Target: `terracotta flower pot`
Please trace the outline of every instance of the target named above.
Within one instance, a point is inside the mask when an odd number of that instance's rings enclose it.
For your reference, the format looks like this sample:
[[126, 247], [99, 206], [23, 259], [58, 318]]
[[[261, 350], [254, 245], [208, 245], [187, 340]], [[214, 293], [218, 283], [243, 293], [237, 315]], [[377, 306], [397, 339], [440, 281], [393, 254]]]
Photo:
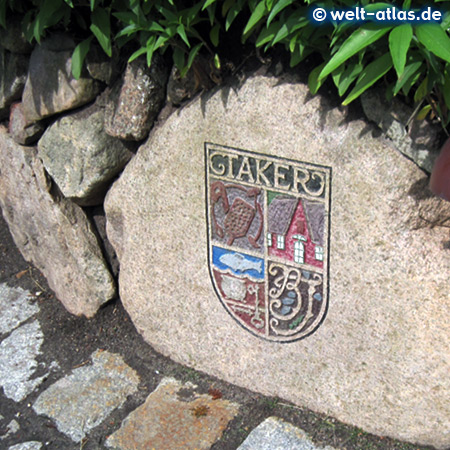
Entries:
[[441, 152], [434, 165], [430, 181], [430, 187], [433, 193], [449, 201], [450, 201], [450, 137], [442, 147]]

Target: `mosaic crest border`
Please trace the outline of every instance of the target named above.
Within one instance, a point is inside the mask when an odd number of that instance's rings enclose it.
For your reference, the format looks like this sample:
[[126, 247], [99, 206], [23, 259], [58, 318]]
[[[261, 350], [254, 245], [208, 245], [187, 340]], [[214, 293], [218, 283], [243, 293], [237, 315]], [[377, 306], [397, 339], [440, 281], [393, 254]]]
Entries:
[[238, 324], [255, 336], [272, 342], [287, 343], [303, 339], [315, 332], [323, 322], [328, 311], [331, 210], [331, 191], [332, 171], [331, 167], [205, 142], [204, 146], [208, 260], [209, 273], [216, 294], [225, 309]]

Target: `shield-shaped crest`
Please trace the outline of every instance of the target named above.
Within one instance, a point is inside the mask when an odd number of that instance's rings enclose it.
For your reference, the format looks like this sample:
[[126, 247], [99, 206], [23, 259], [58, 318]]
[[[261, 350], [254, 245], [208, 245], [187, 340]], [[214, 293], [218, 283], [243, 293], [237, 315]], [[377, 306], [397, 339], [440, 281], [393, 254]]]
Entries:
[[214, 144], [205, 143], [206, 184], [206, 199], [208, 223], [208, 249], [210, 274], [215, 291], [226, 310], [240, 325], [255, 335], [267, 340], [279, 342], [291, 342], [304, 338], [314, 332], [324, 320], [328, 307], [329, 242], [331, 167], [324, 166], [280, 158]]

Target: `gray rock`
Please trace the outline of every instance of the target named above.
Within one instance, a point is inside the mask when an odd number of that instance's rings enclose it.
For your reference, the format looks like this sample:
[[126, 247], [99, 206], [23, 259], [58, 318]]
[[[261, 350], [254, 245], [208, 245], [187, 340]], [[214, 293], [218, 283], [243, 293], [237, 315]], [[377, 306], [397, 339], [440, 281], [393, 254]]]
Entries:
[[35, 358], [41, 353], [40, 350], [43, 340], [43, 334], [40, 327], [39, 322], [36, 320], [28, 324], [25, 324], [13, 331], [10, 336], [3, 340], [0, 345], [0, 386], [2, 386], [5, 396], [17, 402], [21, 401], [31, 393], [42, 383], [44, 376], [32, 378], [38, 365]]
[[21, 145], [30, 145], [38, 140], [45, 130], [45, 126], [40, 122], [28, 122], [23, 112], [22, 103], [15, 103], [11, 105], [8, 130], [14, 140]]
[[364, 93], [361, 97], [361, 102], [364, 112], [369, 120], [375, 122], [380, 129], [384, 132], [398, 150], [411, 159], [421, 168], [427, 172], [431, 173], [435, 160], [439, 154], [440, 148], [439, 136], [441, 131], [439, 127], [431, 125], [424, 121], [410, 120], [414, 110], [395, 98], [389, 103], [383, 99], [377, 92], [369, 90]]
[[41, 449], [43, 444], [37, 441], [27, 441], [29, 442], [20, 443], [9, 447], [8, 450], [39, 450]]
[[[433, 197], [423, 188], [427, 181], [421, 169], [382, 139], [363, 132], [367, 125], [362, 121], [348, 121], [339, 109], [331, 107], [323, 96], [311, 97], [306, 86], [291, 78], [280, 79], [256, 76], [246, 81], [239, 90], [224, 88], [209, 96], [195, 100], [154, 130], [110, 190], [105, 201], [108, 238], [116, 250], [120, 263], [119, 283], [121, 300], [140, 333], [155, 349], [177, 361], [252, 390], [283, 398], [305, 407], [328, 414], [378, 435], [386, 435], [443, 449], [450, 446], [448, 400], [450, 394], [448, 302], [450, 287], [448, 272], [450, 260], [448, 227], [434, 226], [438, 217], [450, 216], [450, 204]], [[205, 200], [205, 141], [261, 153], [260, 161], [273, 156], [332, 168], [330, 247], [329, 262], [329, 291], [313, 304], [319, 309], [328, 300], [328, 313], [315, 332], [301, 340], [282, 344], [257, 337], [244, 327], [246, 316], [238, 324], [218, 298], [208, 270], [208, 233]], [[242, 156], [235, 160], [230, 177], [216, 175], [227, 183], [252, 187], [256, 159], [246, 165]], [[277, 177], [272, 165], [265, 178], [258, 174], [258, 187], [282, 193], [293, 182]], [[318, 276], [310, 266], [299, 263], [295, 272], [305, 285], [313, 286]], [[227, 290], [239, 300], [242, 282]], [[289, 161], [281, 160], [277, 169], [284, 175]], [[215, 171], [227, 173], [226, 157]], [[219, 158], [227, 150], [210, 144], [207, 148], [217, 148]], [[260, 303], [260, 313], [274, 314]], [[239, 307], [251, 317], [255, 319], [245, 304]], [[245, 247], [250, 255], [255, 255], [255, 247]], [[298, 220], [294, 225], [309, 232]], [[221, 200], [216, 206], [219, 213], [223, 209]], [[277, 324], [265, 322], [269, 330]], [[244, 211], [256, 211], [244, 205]]]
[[181, 104], [184, 100], [192, 97], [200, 88], [200, 86], [196, 80], [195, 75], [193, 70], [189, 70], [186, 75], [186, 76], [182, 78], [178, 69], [173, 65], [168, 81], [167, 86], [167, 100], [171, 103], [175, 105]]
[[216, 70], [213, 63], [209, 60], [201, 55], [198, 55], [189, 71], [188, 71], [183, 78], [175, 65], [174, 65], [171, 71], [167, 85], [167, 100], [174, 105], [179, 105], [185, 100], [192, 98], [196, 93], [203, 89], [206, 92], [211, 89], [216, 85], [222, 83], [220, 71]]
[[116, 254], [114, 249], [111, 244], [108, 240], [106, 232], [106, 218], [104, 210], [102, 206], [98, 206], [93, 208], [85, 208], [86, 213], [93, 224], [97, 233], [102, 250], [105, 258], [114, 277], [117, 278], [119, 271], [119, 262]]
[[0, 333], [5, 333], [9, 332], [34, 315], [38, 313], [39, 308], [33, 301], [33, 297], [31, 293], [20, 288], [14, 288], [2, 283], [0, 286]]
[[49, 116], [84, 105], [94, 99], [101, 89], [98, 82], [83, 74], [78, 81], [73, 77], [71, 71], [71, 56], [75, 46], [72, 40], [64, 36], [58, 35], [49, 38], [34, 48], [30, 59], [28, 75], [22, 99], [24, 113], [28, 122], [37, 121]]
[[28, 42], [23, 31], [22, 24], [22, 20], [19, 18], [14, 18], [8, 17], [8, 25], [6, 29], [0, 28], [0, 38], [1, 46], [13, 53], [26, 54], [30, 54], [34, 46]]
[[165, 96], [165, 88], [168, 75], [168, 70], [163, 58], [155, 54], [149, 69], [144, 58], [139, 58], [128, 64], [123, 79], [118, 81], [112, 90], [106, 109], [105, 122], [105, 131], [111, 135], [122, 139], [139, 141], [147, 136], [162, 106]]
[[115, 409], [119, 407], [126, 401], [127, 397], [136, 391], [139, 383], [139, 378], [135, 371], [125, 364], [120, 356], [107, 351], [97, 350], [92, 356], [92, 365], [74, 369], [71, 374], [61, 379], [52, 385], [40, 395], [33, 405], [34, 411], [38, 414], [47, 416], [54, 420], [59, 431], [67, 435], [75, 442], [80, 442], [90, 430], [101, 424], [106, 417]]
[[243, 443], [239, 446], [237, 450], [323, 450], [336, 450], [329, 446], [323, 447], [315, 445], [303, 430], [288, 423], [276, 417], [269, 417], [250, 433]]
[[63, 303], [67, 310], [74, 314], [92, 317], [100, 306], [115, 295], [115, 287], [111, 276], [105, 265], [97, 240], [85, 215], [81, 208], [70, 201], [62, 198], [48, 178], [34, 148], [18, 146], [8, 135], [5, 129], [0, 129], [0, 205], [15, 242], [25, 259], [32, 262], [42, 271], [59, 300]]
[[13, 419], [9, 423], [6, 427], [6, 433], [0, 436], [0, 440], [3, 440], [9, 437], [20, 430], [20, 426], [17, 421]]
[[103, 82], [109, 85], [111, 81], [116, 73], [117, 69], [117, 63], [118, 63], [116, 55], [115, 56], [114, 52], [112, 58], [109, 58], [102, 49], [98, 46], [92, 46], [86, 58], [86, 67], [89, 74], [92, 78]]
[[7, 118], [9, 115], [9, 106], [16, 100], [20, 99], [24, 88], [27, 75], [28, 63], [28, 58], [25, 56], [11, 53], [0, 47], [0, 120]]
[[94, 105], [88, 109], [67, 115], [59, 119], [47, 129], [38, 144], [39, 155], [46, 169], [58, 186], [64, 196], [83, 206], [89, 206], [101, 204], [111, 181], [123, 168], [133, 155], [121, 141], [106, 134], [103, 129], [104, 115], [104, 110]]

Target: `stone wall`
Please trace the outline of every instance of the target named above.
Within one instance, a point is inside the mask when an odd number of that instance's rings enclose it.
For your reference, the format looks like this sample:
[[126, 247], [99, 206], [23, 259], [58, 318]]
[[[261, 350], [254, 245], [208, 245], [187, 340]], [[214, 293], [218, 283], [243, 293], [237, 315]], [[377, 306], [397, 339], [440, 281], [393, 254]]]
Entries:
[[75, 45], [69, 36], [54, 36], [32, 49], [15, 30], [16, 36], [3, 37], [0, 52], [0, 119], [6, 119], [0, 131], [0, 206], [16, 243], [24, 257], [43, 272], [57, 296], [71, 313], [92, 317], [100, 306], [118, 295], [140, 333], [154, 348], [178, 361], [234, 383], [326, 413], [372, 432], [445, 449], [450, 445], [449, 377], [448, 272], [450, 260], [448, 228], [440, 226], [450, 215], [450, 206], [428, 192], [426, 171], [430, 171], [439, 145], [436, 128], [409, 121], [410, 115], [403, 105], [384, 105], [370, 92], [362, 100], [367, 115], [384, 133], [378, 137], [369, 123], [351, 119], [322, 96], [310, 97], [306, 86], [291, 75], [246, 77], [240, 85], [218, 87], [175, 109], [200, 88], [192, 72], [182, 81], [164, 59], [155, 56], [151, 69], [140, 58], [128, 64], [103, 58], [101, 51], [91, 53], [79, 81], [71, 77], [71, 54]]

